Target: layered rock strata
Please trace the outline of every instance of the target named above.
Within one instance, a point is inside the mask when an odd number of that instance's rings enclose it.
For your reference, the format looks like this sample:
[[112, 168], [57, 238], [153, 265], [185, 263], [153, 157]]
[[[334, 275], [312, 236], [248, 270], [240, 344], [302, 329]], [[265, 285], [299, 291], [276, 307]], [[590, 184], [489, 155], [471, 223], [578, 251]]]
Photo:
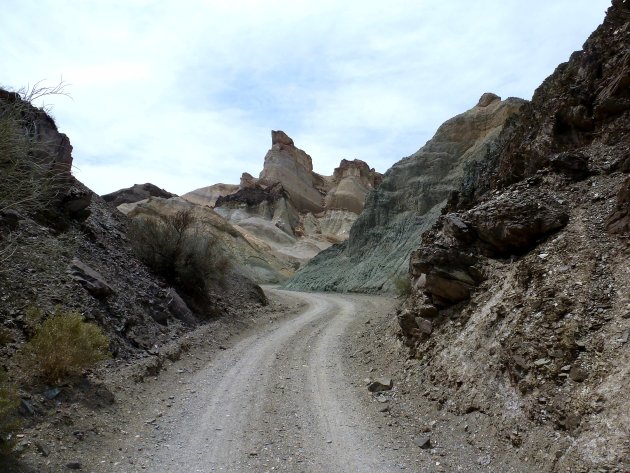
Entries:
[[440, 127], [433, 138], [415, 154], [400, 161], [386, 172], [379, 187], [368, 194], [363, 212], [351, 228], [348, 240], [321, 253], [295, 275], [288, 284], [289, 288], [315, 290], [354, 291], [394, 291], [395, 279], [406, 272], [410, 253], [417, 245], [420, 233], [435, 222], [450, 193], [458, 187], [462, 179], [464, 166], [482, 158], [494, 145], [497, 137], [507, 120], [516, 114], [525, 102], [519, 99], [511, 98], [503, 101], [494, 94], [487, 93], [482, 96], [477, 105], [468, 111], [449, 120]]

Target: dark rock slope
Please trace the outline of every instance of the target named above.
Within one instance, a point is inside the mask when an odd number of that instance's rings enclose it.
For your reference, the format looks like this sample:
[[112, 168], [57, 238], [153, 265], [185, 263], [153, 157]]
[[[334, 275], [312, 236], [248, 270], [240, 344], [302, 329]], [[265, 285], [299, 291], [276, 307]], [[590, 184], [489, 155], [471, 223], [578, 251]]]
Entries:
[[150, 183], [146, 183], [144, 184], [136, 184], [129, 188], [122, 189], [102, 196], [103, 200], [110, 203], [116, 207], [122, 204], [133, 203], [153, 197], [168, 198], [175, 197], [177, 196]]
[[603, 23], [585, 43], [583, 51], [576, 52], [543, 83], [518, 117], [504, 129], [494, 150], [466, 174], [460, 194], [455, 194], [435, 225], [425, 233], [409, 264], [414, 292], [399, 315], [403, 341], [408, 345], [413, 366], [408, 375], [427, 397], [427, 402], [437, 401], [450, 411], [464, 416], [477, 411], [493, 418], [494, 433], [505, 445], [505, 451], [517, 454], [537, 471], [630, 471], [630, 416], [627, 403], [630, 396], [630, 255], [628, 226], [630, 153], [630, 2], [614, 1]]
[[[59, 132], [53, 120], [43, 112], [24, 101], [16, 94], [0, 90], [0, 143], [3, 147], [0, 162], [0, 309], [0, 359], [3, 366], [11, 363], [11, 357], [33, 331], [33, 322], [28, 314], [40, 313], [46, 316], [58, 309], [62, 311], [77, 311], [102, 327], [110, 340], [110, 349], [115, 357], [126, 357], [131, 355], [154, 356], [158, 347], [170, 341], [202, 320], [208, 314], [191, 314], [175, 290], [153, 275], [133, 256], [127, 236], [128, 218], [71, 176], [72, 154], [69, 139]], [[234, 301], [254, 301], [258, 297], [252, 283], [242, 282], [228, 285], [214, 296], [217, 313], [228, 313], [233, 310]], [[32, 180], [36, 183], [25, 195], [26, 184]]]
[[434, 223], [446, 202], [450, 192], [458, 188], [466, 165], [483, 157], [495, 144], [496, 138], [508, 119], [518, 113], [525, 101], [513, 98], [502, 101], [498, 96], [488, 93], [483, 95], [475, 107], [445, 122], [430, 141], [415, 154], [400, 161], [387, 171], [380, 186], [368, 194], [364, 211], [353, 225], [348, 240], [321, 253], [302, 269], [289, 282], [287, 286], [294, 289], [373, 292], [394, 290], [394, 279], [406, 271], [409, 254], [416, 247], [420, 233]]

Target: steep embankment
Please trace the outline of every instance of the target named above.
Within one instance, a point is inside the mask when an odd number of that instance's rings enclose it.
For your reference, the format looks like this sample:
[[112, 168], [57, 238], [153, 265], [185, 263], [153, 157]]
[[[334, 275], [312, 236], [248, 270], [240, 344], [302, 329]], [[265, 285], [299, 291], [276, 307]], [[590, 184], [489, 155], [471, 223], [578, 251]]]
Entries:
[[364, 211], [351, 228], [348, 240], [321, 253], [299, 271], [287, 284], [288, 288], [306, 290], [358, 291], [371, 292], [393, 290], [396, 277], [401, 276], [406, 270], [410, 253], [417, 246], [420, 234], [435, 222], [451, 191], [456, 190], [461, 182], [464, 167], [469, 163], [483, 158], [494, 145], [497, 137], [507, 119], [518, 113], [525, 101], [513, 98], [502, 101], [495, 94], [484, 94], [474, 108], [445, 122], [427, 144], [413, 155], [400, 161], [387, 171], [380, 186], [368, 194]]
[[[32, 335], [38, 324], [57, 310], [64, 312], [77, 311], [103, 328], [110, 341], [110, 350], [115, 357], [125, 357], [132, 354], [147, 355], [146, 351], [171, 341], [205, 316], [191, 313], [175, 290], [153, 274], [133, 254], [127, 232], [130, 220], [71, 176], [72, 147], [67, 136], [59, 132], [53, 120], [43, 111], [22, 100], [18, 94], [0, 90], [0, 156], [0, 289], [0, 353], [3, 367], [12, 364], [12, 356]], [[228, 313], [233, 309], [235, 300], [252, 301], [256, 299], [252, 283], [239, 280], [238, 284], [228, 285], [226, 299], [214, 298], [216, 313]]]
[[540, 471], [630, 471], [630, 352], [628, 348], [630, 329], [629, 206], [630, 132], [630, 3], [615, 0], [604, 22], [585, 43], [583, 51], [576, 52], [543, 83], [517, 120], [504, 130], [494, 151], [466, 175], [464, 186], [412, 256], [410, 266], [414, 292], [398, 319], [412, 358], [417, 359], [408, 375], [427, 399], [461, 416], [477, 411], [494, 418], [494, 435], [523, 459], [535, 457]]

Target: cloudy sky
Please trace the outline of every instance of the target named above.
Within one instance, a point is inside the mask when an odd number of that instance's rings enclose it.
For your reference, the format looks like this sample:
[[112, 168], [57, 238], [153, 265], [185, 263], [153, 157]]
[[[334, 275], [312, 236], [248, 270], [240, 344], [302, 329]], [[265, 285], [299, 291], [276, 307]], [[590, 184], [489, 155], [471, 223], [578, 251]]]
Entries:
[[60, 130], [68, 134], [74, 147], [75, 175], [99, 194], [149, 181], [178, 194], [218, 182], [237, 183], [242, 172], [259, 175], [273, 129], [282, 129], [313, 158], [315, 171], [330, 175], [341, 158], [362, 159], [382, 172], [401, 158], [417, 151], [433, 134], [441, 122], [473, 106], [484, 91], [530, 99], [534, 89], [581, 45], [603, 19], [611, 0], [407, 0], [374, 1], [370, 0], [206, 0], [4, 0], [0, 20], [0, 85], [15, 89], [43, 80], [52, 85], [63, 79], [71, 96], [47, 98]]

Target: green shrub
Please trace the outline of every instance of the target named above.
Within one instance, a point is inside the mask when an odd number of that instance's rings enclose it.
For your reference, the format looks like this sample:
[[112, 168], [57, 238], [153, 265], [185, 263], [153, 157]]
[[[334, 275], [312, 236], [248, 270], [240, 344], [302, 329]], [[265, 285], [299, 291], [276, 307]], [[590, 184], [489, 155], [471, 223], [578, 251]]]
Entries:
[[406, 297], [410, 295], [412, 291], [411, 280], [410, 276], [408, 274], [404, 274], [394, 278], [394, 286], [398, 295], [402, 297]]
[[15, 388], [9, 383], [5, 372], [0, 367], [0, 455], [8, 454], [13, 443], [13, 433], [19, 426], [19, 419], [17, 415], [17, 408], [19, 404], [19, 399]]
[[210, 308], [209, 291], [213, 285], [222, 284], [225, 273], [229, 266], [228, 260], [224, 257], [214, 237], [203, 232], [196, 226], [192, 211], [188, 209], [169, 216], [139, 216], [131, 224], [129, 234], [132, 247], [137, 256], [155, 273], [177, 288], [190, 303], [203, 311]]
[[85, 322], [83, 318], [79, 313], [73, 312], [64, 313], [58, 312], [41, 324], [33, 336], [20, 351], [23, 359], [27, 374], [41, 379], [52, 385], [58, 384], [72, 377], [80, 375], [84, 370], [92, 365], [109, 357], [109, 341], [98, 326]]

